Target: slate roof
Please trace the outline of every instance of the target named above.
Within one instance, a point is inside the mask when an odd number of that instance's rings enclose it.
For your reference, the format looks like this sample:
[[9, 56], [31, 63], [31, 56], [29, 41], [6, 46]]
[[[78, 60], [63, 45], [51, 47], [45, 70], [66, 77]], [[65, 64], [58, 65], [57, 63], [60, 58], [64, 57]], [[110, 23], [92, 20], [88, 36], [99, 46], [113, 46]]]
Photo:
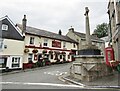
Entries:
[[[75, 34], [80, 37], [84, 39], [86, 38], [86, 34], [74, 31]], [[91, 38], [94, 42], [94, 40], [103, 42], [105, 41], [93, 35], [91, 35]]]
[[[49, 32], [49, 31], [36, 28], [28, 26], [26, 28], [26, 32], [24, 33], [38, 36], [43, 37], [54, 39], [56, 39], [69, 42], [76, 43], [77, 43], [77, 42], [73, 40], [66, 36], [57, 34], [55, 33]], [[21, 24], [17, 24], [20, 29], [22, 29], [22, 25]]]
[[3, 22], [1, 24], [1, 28], [3, 23], [4, 24], [8, 25], [8, 30], [2, 30], [2, 34], [0, 36], [2, 38], [10, 39], [23, 41], [24, 39], [22, 35], [19, 31], [18, 28], [15, 27], [14, 23], [10, 20], [8, 16], [7, 16], [0, 18], [0, 22]]

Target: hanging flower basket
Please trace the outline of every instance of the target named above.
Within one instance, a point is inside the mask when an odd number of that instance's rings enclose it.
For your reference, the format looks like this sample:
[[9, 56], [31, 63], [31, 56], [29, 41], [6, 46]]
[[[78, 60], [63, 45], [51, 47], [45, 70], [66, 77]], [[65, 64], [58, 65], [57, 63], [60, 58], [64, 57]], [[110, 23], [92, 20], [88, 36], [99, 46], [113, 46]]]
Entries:
[[47, 50], [43, 50], [42, 52], [43, 54], [47, 53]]
[[49, 54], [53, 54], [53, 53], [52, 49], [50, 52], [49, 50]]
[[35, 49], [31, 51], [34, 53], [37, 53], [38, 51], [39, 50]]
[[66, 54], [66, 52], [61, 52], [61, 54]]
[[24, 53], [28, 53], [29, 51], [29, 49], [24, 49]]

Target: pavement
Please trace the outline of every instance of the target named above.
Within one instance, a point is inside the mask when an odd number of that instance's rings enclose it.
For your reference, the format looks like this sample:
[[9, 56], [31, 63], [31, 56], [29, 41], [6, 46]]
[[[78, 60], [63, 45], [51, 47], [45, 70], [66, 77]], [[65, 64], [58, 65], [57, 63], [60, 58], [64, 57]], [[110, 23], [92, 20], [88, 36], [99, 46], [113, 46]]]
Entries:
[[78, 85], [85, 87], [86, 87], [90, 88], [88, 87], [93, 88], [113, 88], [120, 89], [120, 83], [119, 85], [120, 81], [119, 82], [120, 78], [120, 74], [118, 72], [114, 72], [114, 74], [106, 77], [102, 77], [99, 79], [95, 80], [91, 82], [88, 82], [82, 81], [78, 79], [71, 77], [70, 74], [60, 76], [59, 79], [59, 80], [70, 83]]

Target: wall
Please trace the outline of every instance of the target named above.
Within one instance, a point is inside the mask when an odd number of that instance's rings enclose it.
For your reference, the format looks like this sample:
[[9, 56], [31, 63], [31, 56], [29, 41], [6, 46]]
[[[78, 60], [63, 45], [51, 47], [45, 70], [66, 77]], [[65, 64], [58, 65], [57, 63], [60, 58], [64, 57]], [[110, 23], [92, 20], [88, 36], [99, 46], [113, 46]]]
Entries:
[[[52, 50], [55, 51], [59, 51], [60, 52], [65, 51], [66, 53], [66, 60], [67, 58], [67, 57], [71, 50], [77, 50], [77, 44], [75, 44], [75, 49], [74, 47], [74, 43], [67, 42], [66, 41], [61, 41], [56, 39], [52, 39], [43, 37], [41, 37], [30, 35], [27, 34], [25, 37], [25, 46], [31, 47], [29, 46], [35, 46], [31, 48], [27, 48], [29, 49], [29, 52], [27, 53], [24, 53], [24, 63], [28, 63], [28, 53], [29, 53], [33, 54], [32, 51], [35, 47], [38, 51], [39, 52], [35, 54], [38, 55], [41, 53], [43, 53], [41, 52], [45, 49], [48, 51]], [[53, 47], [52, 46], [52, 41], [55, 41], [53, 40], [61, 42], [61, 48]], [[30, 45], [29, 43], [30, 41], [30, 37], [34, 37], [34, 45]], [[48, 46], [47, 47], [43, 46], [44, 40], [44, 39], [48, 39]], [[66, 46], [65, 49], [63, 46], [64, 42], [66, 42]], [[36, 60], [34, 60], [34, 55], [33, 57], [33, 61], [34, 63], [38, 61]], [[54, 57], [51, 61], [50, 59], [51, 62], [55, 62]], [[40, 46], [41, 44], [41, 48]]]
[[4, 48], [2, 52], [3, 55], [23, 55], [24, 42], [22, 41], [15, 40], [9, 39], [4, 39], [3, 43], [5, 47], [6, 44], [7, 48], [6, 49]]
[[[67, 36], [79, 43], [78, 48], [78, 50], [82, 49], [83, 46], [87, 44], [86, 43], [85, 38], [82, 38], [76, 35], [73, 31], [69, 31], [67, 34]], [[92, 44], [95, 45], [104, 53], [104, 49], [105, 43], [100, 42], [96, 41], [92, 41]]]

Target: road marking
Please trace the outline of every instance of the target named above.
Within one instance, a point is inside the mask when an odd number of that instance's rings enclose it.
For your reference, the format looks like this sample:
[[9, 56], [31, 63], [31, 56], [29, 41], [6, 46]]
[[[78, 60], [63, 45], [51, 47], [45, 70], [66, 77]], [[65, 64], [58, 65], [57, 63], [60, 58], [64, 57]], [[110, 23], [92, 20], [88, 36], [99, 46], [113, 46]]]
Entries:
[[50, 71], [52, 72], [44, 72], [44, 74], [52, 75], [59, 76], [64, 75], [62, 74], [67, 74], [67, 72], [54, 71]]
[[23, 82], [0, 82], [0, 84], [2, 84], [6, 85], [10, 84], [23, 85], [36, 85], [41, 86], [39, 85], [46, 86], [52, 86], [65, 87], [70, 87], [83, 88], [83, 86], [73, 85], [62, 84], [48, 83], [37, 83]]

